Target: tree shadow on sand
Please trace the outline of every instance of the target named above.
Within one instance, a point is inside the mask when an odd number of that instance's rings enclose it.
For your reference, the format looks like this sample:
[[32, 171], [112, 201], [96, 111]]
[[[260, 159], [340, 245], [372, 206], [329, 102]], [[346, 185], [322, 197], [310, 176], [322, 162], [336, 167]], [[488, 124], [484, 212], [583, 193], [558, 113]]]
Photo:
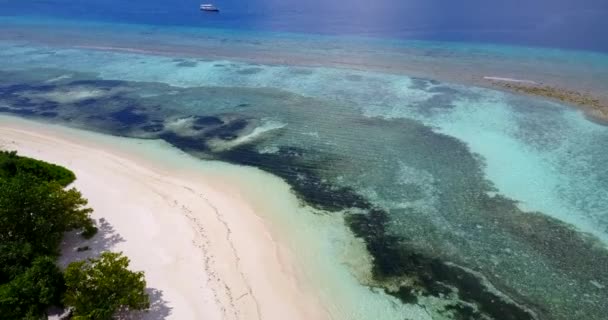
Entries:
[[122, 320], [162, 320], [167, 318], [171, 313], [172, 308], [168, 306], [167, 300], [164, 300], [162, 290], [151, 288], [147, 288], [146, 291], [150, 298], [150, 309], [143, 311], [123, 311], [116, 315], [115, 319]]
[[[85, 239], [76, 231], [68, 232], [64, 237], [62, 244], [62, 253], [59, 263], [64, 269], [70, 262], [85, 260], [85, 259], [98, 257], [101, 253], [113, 250], [117, 244], [125, 241], [124, 237], [117, 233], [113, 226], [104, 218], [100, 218], [97, 223], [98, 232], [90, 239]], [[146, 288], [146, 292], [149, 296], [150, 300], [150, 308], [145, 311], [122, 311], [117, 314], [115, 319], [126, 320], [163, 320], [171, 314], [171, 309], [168, 305], [167, 301], [163, 298], [163, 291], [153, 288]]]
[[101, 253], [112, 250], [117, 244], [125, 241], [123, 237], [118, 234], [110, 223], [102, 217], [97, 224], [98, 232], [90, 239], [84, 239], [79, 233], [74, 231], [70, 232], [65, 235], [61, 246], [62, 248], [62, 254], [59, 262], [62, 267], [66, 267], [71, 262], [98, 257]]

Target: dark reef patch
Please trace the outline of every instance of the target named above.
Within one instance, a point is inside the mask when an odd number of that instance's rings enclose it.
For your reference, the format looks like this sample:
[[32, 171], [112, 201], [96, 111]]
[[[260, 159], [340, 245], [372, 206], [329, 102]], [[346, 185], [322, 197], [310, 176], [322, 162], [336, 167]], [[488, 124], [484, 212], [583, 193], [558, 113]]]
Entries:
[[36, 114], [37, 113], [33, 110], [27, 109], [11, 108], [5, 107], [0, 107], [0, 112], [4, 112], [9, 113], [26, 116], [31, 116]]
[[216, 126], [223, 125], [224, 121], [221, 119], [217, 117], [211, 116], [198, 116], [194, 121], [194, 125], [202, 127]]
[[183, 61], [179, 61], [181, 62], [176, 63], [176, 66], [180, 67], [184, 67], [189, 68], [195, 67], [199, 64], [195, 61], [185, 60]]
[[219, 138], [225, 140], [232, 140], [236, 139], [241, 131], [247, 127], [248, 121], [244, 119], [238, 119], [230, 122], [226, 124], [216, 127], [205, 132], [205, 138]]
[[[414, 287], [409, 286], [401, 287], [396, 291], [386, 290], [386, 292], [400, 299], [405, 303], [409, 303], [411, 299], [411, 293], [415, 292], [420, 295], [427, 295], [439, 297], [456, 292], [460, 300], [476, 305], [481, 313], [493, 319], [520, 320], [537, 319], [536, 315], [521, 306], [508, 302], [487, 288], [480, 278], [449, 262], [425, 255], [408, 246], [405, 240], [388, 233], [386, 225], [390, 222], [386, 212], [379, 209], [373, 209], [366, 214], [351, 214], [346, 217], [348, 224], [357, 237], [364, 239], [368, 250], [374, 258], [374, 262], [372, 271], [375, 279], [381, 283], [394, 281], [403, 278], [414, 282]], [[468, 317], [472, 311], [466, 304], [459, 303], [452, 306], [452, 311], [459, 312]], [[479, 313], [475, 319], [481, 318]]]
[[37, 107], [38, 110], [45, 110], [45, 111], [57, 109], [59, 105], [57, 103], [50, 101], [42, 101]]
[[55, 87], [47, 85], [45, 86], [40, 85], [18, 84], [11, 84], [13, 85], [4, 86], [0, 86], [0, 94], [3, 95], [12, 95], [12, 94], [24, 92], [29, 91], [38, 91], [43, 92], [51, 90]]
[[403, 302], [407, 304], [417, 304], [419, 295], [415, 290], [406, 286], [401, 286], [397, 292], [391, 293]]
[[158, 135], [158, 137], [186, 152], [200, 153], [201, 152], [209, 151], [208, 147], [205, 141], [199, 137], [189, 137], [181, 136], [172, 132], [163, 132]]
[[219, 159], [233, 163], [244, 165], [253, 166], [277, 175], [289, 182], [298, 196], [306, 203], [318, 209], [330, 211], [337, 211], [355, 206], [361, 208], [371, 208], [366, 200], [351, 189], [333, 185], [319, 177], [313, 170], [323, 168], [323, 160], [319, 160], [314, 163], [308, 162], [304, 163], [302, 157], [305, 150], [292, 147], [280, 147], [276, 153], [258, 153], [254, 145], [244, 145], [216, 154]]
[[86, 108], [86, 107], [98, 105], [98, 104], [103, 103], [104, 100], [108, 100], [108, 99], [88, 98], [89, 99], [85, 99], [74, 102], [73, 104], [78, 107], [82, 108]]
[[246, 68], [240, 69], [237, 71], [238, 74], [243, 75], [251, 75], [259, 73], [263, 71], [263, 69], [258, 67], [250, 67]]
[[138, 125], [144, 123], [148, 118], [146, 114], [136, 112], [138, 108], [132, 107], [128, 107], [116, 112], [110, 113], [110, 117], [115, 120], [125, 125]]
[[45, 112], [43, 112], [39, 113], [40, 116], [50, 118], [54, 118], [58, 116], [58, 114], [57, 112], [47, 111]]
[[109, 90], [114, 88], [126, 86], [128, 83], [125, 81], [117, 80], [83, 79], [81, 80], [75, 80], [68, 83], [68, 86], [84, 86], [94, 88], [100, 90]]
[[147, 132], [155, 133], [160, 132], [164, 130], [164, 125], [162, 124], [156, 123], [152, 123], [150, 124], [144, 125], [140, 128], [143, 130]]
[[102, 121], [106, 120], [106, 116], [104, 115], [89, 115], [85, 117], [86, 120], [91, 121]]

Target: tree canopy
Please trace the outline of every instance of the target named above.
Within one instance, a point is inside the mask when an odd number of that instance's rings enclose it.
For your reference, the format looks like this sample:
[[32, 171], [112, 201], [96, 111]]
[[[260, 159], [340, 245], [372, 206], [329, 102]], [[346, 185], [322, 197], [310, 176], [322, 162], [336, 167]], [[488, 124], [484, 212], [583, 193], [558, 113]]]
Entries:
[[21, 173], [25, 173], [30, 174], [46, 182], [54, 181], [65, 187], [75, 180], [75, 174], [71, 171], [63, 167], [38, 160], [30, 158], [18, 156], [15, 151], [0, 151], [0, 178], [11, 178]]
[[0, 244], [17, 244], [27, 247], [32, 255], [58, 255], [58, 248], [64, 233], [70, 230], [80, 228], [92, 229], [92, 221], [89, 216], [92, 210], [86, 207], [87, 202], [76, 189], [65, 190], [56, 180], [48, 182], [28, 173], [19, 173], [14, 177], [0, 180]]
[[19, 156], [14, 152], [0, 151], [0, 318], [5, 319], [41, 319], [44, 315], [44, 310], [50, 305], [60, 305], [64, 290], [63, 275], [54, 262], [59, 254], [59, 246], [65, 232], [74, 229], [83, 229], [87, 235], [92, 235], [96, 230], [90, 217], [91, 209], [86, 207], [87, 202], [76, 189], [64, 189], [75, 177], [73, 173], [65, 168], [37, 160]]
[[119, 253], [104, 252], [99, 258], [71, 263], [65, 271], [65, 277], [66, 291], [64, 299], [65, 304], [73, 307], [74, 320], [109, 320], [119, 309], [145, 309], [149, 307], [149, 298], [145, 291], [146, 285], [143, 272], [133, 272], [128, 270], [130, 260]]
[[0, 285], [0, 313], [3, 319], [39, 319], [49, 305], [59, 305], [64, 288], [63, 277], [53, 258], [49, 257], [38, 257], [28, 269], [18, 275], [6, 284]]
[[23, 320], [46, 319], [45, 311], [49, 306], [65, 304], [73, 309], [75, 319], [88, 320], [109, 319], [120, 309], [146, 309], [149, 305], [149, 299], [145, 291], [146, 283], [142, 272], [128, 271], [129, 259], [117, 253], [103, 253], [100, 258], [71, 263], [64, 274], [58, 268], [55, 262], [60, 253], [59, 247], [65, 232], [76, 229], [83, 230], [82, 235], [87, 238], [92, 237], [97, 230], [90, 216], [92, 209], [87, 207], [87, 201], [75, 188], [65, 189], [75, 178], [74, 174], [68, 169], [41, 161], [19, 156], [14, 152], [0, 151], [0, 318], [8, 320]]

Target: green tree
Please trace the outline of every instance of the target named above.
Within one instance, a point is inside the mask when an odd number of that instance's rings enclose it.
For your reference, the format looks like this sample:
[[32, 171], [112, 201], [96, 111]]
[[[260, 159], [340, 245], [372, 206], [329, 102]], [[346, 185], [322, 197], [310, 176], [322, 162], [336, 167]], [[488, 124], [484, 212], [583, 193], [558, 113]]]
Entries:
[[7, 320], [28, 319], [40, 319], [44, 317], [44, 312], [48, 305], [59, 304], [64, 287], [62, 274], [51, 257], [40, 257], [35, 260], [30, 268], [17, 276], [9, 282], [0, 286], [0, 314], [2, 318]]
[[75, 189], [67, 190], [57, 182], [39, 178], [30, 173], [19, 171], [14, 176], [0, 178], [0, 319], [40, 319], [44, 314], [44, 309], [50, 305], [60, 303], [64, 285], [62, 275], [53, 262], [59, 253], [59, 245], [65, 232], [74, 228], [95, 229], [92, 221], [89, 216], [92, 210], [86, 207], [87, 202]]
[[7, 242], [0, 242], [0, 284], [6, 283], [27, 269], [31, 264], [35, 257], [32, 247], [27, 243], [16, 241]]
[[64, 275], [66, 287], [64, 302], [67, 306], [73, 307], [74, 320], [102, 320], [111, 319], [116, 312], [123, 309], [140, 310], [149, 308], [149, 298], [145, 291], [146, 284], [143, 272], [131, 272], [128, 268], [130, 260], [119, 253], [104, 252], [99, 258], [71, 263], [66, 270]]
[[0, 177], [5, 178], [10, 178], [22, 173], [30, 174], [44, 181], [55, 181], [65, 187], [74, 181], [76, 177], [73, 172], [63, 167], [38, 160], [30, 158], [18, 156], [16, 151], [0, 151]]
[[28, 244], [35, 255], [58, 255], [58, 247], [63, 236], [64, 232], [77, 228], [94, 229], [93, 222], [90, 218], [91, 209], [86, 207], [87, 202], [76, 189], [66, 190], [56, 181], [46, 182], [30, 174], [19, 173], [10, 179], [0, 179], [0, 243], [4, 244], [11, 243], [17, 243]]

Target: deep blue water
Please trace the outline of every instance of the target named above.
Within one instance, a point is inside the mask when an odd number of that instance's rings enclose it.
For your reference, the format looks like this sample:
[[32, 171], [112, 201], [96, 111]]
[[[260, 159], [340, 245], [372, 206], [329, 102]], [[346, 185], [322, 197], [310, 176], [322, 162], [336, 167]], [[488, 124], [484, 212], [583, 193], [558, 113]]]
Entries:
[[298, 32], [337, 35], [354, 35], [386, 38], [501, 43], [581, 49], [608, 52], [608, 0], [521, 0], [503, 1], [469, 0], [457, 1], [435, 0], [338, 0], [331, 1], [313, 0], [302, 1], [288, 0], [217, 0], [213, 2], [223, 10], [220, 14], [211, 14], [198, 11], [199, 0], [130, 0], [101, 0], [97, 1], [83, 0], [0, 0], [0, 15], [31, 15], [72, 19], [168, 25], [196, 26], [267, 31]]

